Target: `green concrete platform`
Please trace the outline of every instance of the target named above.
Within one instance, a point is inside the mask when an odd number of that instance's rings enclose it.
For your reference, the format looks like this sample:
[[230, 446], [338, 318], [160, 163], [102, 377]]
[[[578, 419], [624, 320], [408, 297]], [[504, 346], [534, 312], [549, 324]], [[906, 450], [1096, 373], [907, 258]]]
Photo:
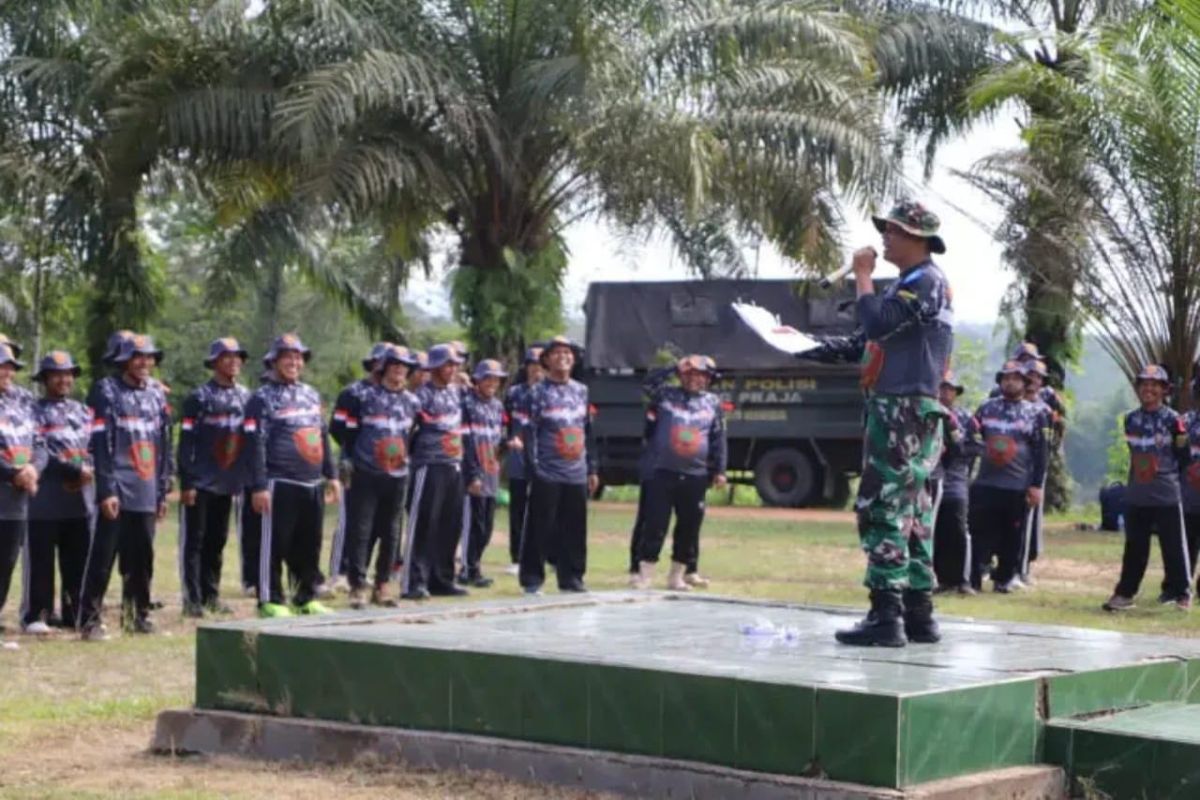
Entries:
[[[1184, 704], [1200, 700], [1200, 642], [1047, 626], [946, 621], [943, 644], [894, 650], [845, 648], [834, 643], [831, 633], [856, 617], [842, 610], [672, 595], [595, 594], [579, 601], [546, 598], [201, 626], [197, 636], [197, 707], [490, 736], [698, 762], [739, 769], [896, 788], [1071, 755], [1075, 750], [1044, 722], [1161, 703]], [[792, 630], [791, 635], [747, 636], [738, 628], [759, 618]]]
[[1045, 747], [1047, 758], [1064, 767], [1079, 791], [1092, 790], [1094, 796], [1118, 798], [1156, 798], [1162, 800], [1192, 800], [1200, 796], [1200, 705], [1163, 703], [1089, 718], [1050, 721], [1046, 728]]

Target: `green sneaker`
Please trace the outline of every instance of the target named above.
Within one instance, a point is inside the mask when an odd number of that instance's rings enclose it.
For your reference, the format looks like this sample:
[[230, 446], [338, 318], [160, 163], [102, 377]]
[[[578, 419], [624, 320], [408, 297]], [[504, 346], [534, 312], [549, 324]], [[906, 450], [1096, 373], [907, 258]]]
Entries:
[[333, 610], [326, 606], [318, 600], [312, 600], [305, 604], [296, 608], [297, 612], [302, 615], [324, 615], [334, 613]]
[[292, 610], [285, 605], [270, 603], [265, 603], [260, 606], [258, 612], [259, 617], [264, 618], [282, 618], [294, 616]]

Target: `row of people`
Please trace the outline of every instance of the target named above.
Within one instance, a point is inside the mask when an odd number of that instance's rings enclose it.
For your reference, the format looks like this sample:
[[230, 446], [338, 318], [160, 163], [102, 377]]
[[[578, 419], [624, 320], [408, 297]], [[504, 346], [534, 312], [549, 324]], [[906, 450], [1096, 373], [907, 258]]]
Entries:
[[[419, 356], [397, 345], [379, 344], [365, 362], [369, 377], [340, 398], [327, 425], [319, 394], [300, 379], [311, 352], [294, 333], [277, 337], [265, 357], [261, 386], [254, 393], [238, 382], [249, 353], [230, 337], [213, 341], [205, 363], [214, 377], [184, 400], [177, 460], [171, 457], [171, 415], [165, 387], [149, 374], [163, 356], [148, 336], [119, 332], [106, 356], [115, 373], [94, 384], [86, 406], [70, 398], [80, 370], [68, 353], [56, 350], [44, 358], [35, 378], [46, 386], [41, 401], [14, 383], [19, 347], [0, 344], [0, 600], [4, 601], [21, 546], [29, 554], [20, 622], [31, 634], [48, 632], [51, 620], [78, 627], [86, 640], [106, 637], [101, 608], [113, 562], [121, 558], [123, 627], [132, 632], [149, 632], [154, 530], [166, 511], [166, 496], [177, 468], [180, 481], [180, 565], [184, 612], [192, 617], [223, 610], [218, 588], [231, 514], [241, 526], [243, 583], [257, 594], [262, 616], [326, 612], [317, 595], [327, 580], [318, 567], [325, 502], [340, 502], [343, 487], [329, 442], [331, 428], [341, 447], [342, 471], [350, 484], [339, 527], [346, 557], [334, 562], [334, 575], [344, 562], [355, 606], [365, 603], [369, 553], [378, 548], [371, 599], [382, 604], [395, 603], [389, 586], [394, 564], [401, 563], [402, 596], [419, 600], [432, 594], [464, 594], [458, 582], [487, 586], [479, 565], [491, 533], [502, 451], [523, 467], [512, 472], [525, 505], [515, 547], [521, 584], [528, 593], [541, 592], [548, 553], [555, 560], [558, 586], [568, 592], [585, 590], [587, 497], [597, 484], [586, 387], [570, 378], [580, 347], [561, 336], [526, 357], [526, 372], [545, 371], [545, 381], [530, 381], [509, 395], [513, 413], [507, 416], [496, 394], [507, 372], [496, 360], [481, 360], [468, 381], [459, 376], [466, 354], [455, 345], [439, 345]], [[61, 571], [61, 612], [53, 615], [55, 555]], [[397, 557], [402, 508], [409, 511], [403, 559]], [[455, 575], [455, 549], [462, 544], [461, 570]], [[33, 531], [25, 526], [32, 507]]]
[[1051, 450], [1061, 444], [1066, 410], [1060, 398], [1045, 382], [1047, 372], [1044, 360], [1032, 343], [1022, 343], [996, 375], [996, 385], [987, 399], [974, 413], [958, 405], [964, 387], [949, 374], [941, 381], [938, 398], [948, 413], [944, 445], [938, 464], [931, 475], [935, 508], [933, 553], [934, 593], [975, 594], [990, 575], [996, 592], [1007, 593], [1032, 584], [1031, 565], [1042, 549], [1042, 515], [1046, 477]]

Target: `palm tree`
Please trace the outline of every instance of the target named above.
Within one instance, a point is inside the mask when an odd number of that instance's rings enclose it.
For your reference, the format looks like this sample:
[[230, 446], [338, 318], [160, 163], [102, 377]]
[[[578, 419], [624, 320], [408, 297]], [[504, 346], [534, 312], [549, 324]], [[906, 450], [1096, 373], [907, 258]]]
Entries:
[[[740, 234], [766, 235], [790, 255], [822, 268], [838, 259], [839, 196], [860, 202], [893, 185], [882, 146], [880, 102], [871, 85], [869, 49], [849, 16], [815, 0], [757, 3], [728, 0], [598, 0], [416, 3], [391, 0], [362, 3], [346, 0], [344, 17], [313, 19], [309, 37], [338, 45], [323, 48], [324, 60], [289, 83], [274, 108], [271, 133], [276, 158], [287, 162], [292, 196], [302, 207], [385, 230], [400, 224], [410, 244], [449, 231], [456, 246], [457, 267], [451, 281], [455, 309], [478, 349], [509, 354], [555, 321], [539, 310], [555, 309], [567, 258], [561, 231], [578, 217], [603, 213], [632, 231], [665, 224], [704, 271], [737, 268], [737, 248], [723, 247], [727, 261], [694, 244], [698, 237], [728, 242]], [[292, 0], [268, 2], [261, 21], [286, 20], [296, 4]]]
[[[901, 53], [899, 74], [907, 77], [908, 87], [899, 92], [901, 130], [924, 140], [929, 160], [947, 137], [1002, 114], [1014, 113], [1023, 132], [1027, 157], [1021, 170], [1004, 167], [989, 175], [996, 158], [985, 158], [969, 176], [997, 198], [1006, 214], [997, 238], [1018, 279], [1003, 309], [1021, 329], [1021, 338], [1036, 342], [1050, 358], [1053, 372], [1061, 379], [1067, 365], [1078, 356], [1080, 309], [1073, 304], [1082, 265], [1072, 256], [1085, 233], [1077, 226], [1068, 231], [1071, 221], [1083, 217], [1083, 208], [1064, 208], [1059, 203], [1071, 195], [1062, 192], [1054, 202], [1043, 188], [1047, 184], [1078, 181], [1081, 167], [1074, 148], [1057, 139], [1053, 143], [1030, 134], [1043, 121], [1058, 118], [1058, 94], [1050, 90], [1059, 80], [1071, 80], [1080, 68], [1077, 50], [1087, 33], [1129, 17], [1148, 4], [1143, 0], [977, 0], [953, 6], [953, 12], [937, 13], [925, 8], [919, 36], [904, 35], [902, 49], [889, 40], [887, 50]], [[979, 48], [980, 36], [986, 36], [989, 45]]]
[[[32, 201], [48, 203], [51, 237], [73, 249], [92, 285], [87, 322], [90, 360], [96, 370], [105, 339], [114, 326], [143, 328], [159, 309], [161, 283], [139, 225], [139, 199], [148, 188], [205, 187], [216, 205], [237, 206], [237, 200], [221, 196], [217, 167], [263, 151], [262, 133], [269, 131], [271, 83], [286, 81], [290, 47], [254, 48], [280, 40], [251, 41], [247, 38], [242, 5], [218, 0], [204, 4], [178, 0], [129, 0], [106, 4], [48, 0], [38, 4], [7, 4], [0, 14], [0, 114], [11, 121], [0, 132], [5, 145], [29, 151], [44, 174], [54, 179]], [[253, 255], [254, 274], [293, 268], [342, 301], [368, 325], [385, 334], [399, 333], [394, 323], [342, 275], [327, 268], [321, 251], [294, 220], [303, 216], [282, 203], [247, 213], [241, 221], [249, 228], [242, 237], [232, 236], [233, 252], [246, 254], [246, 245], [262, 246]], [[187, 127], [205, 114], [222, 119], [222, 139], [206, 138], [207, 130]], [[264, 220], [274, 229], [269, 237], [254, 225]], [[231, 93], [212, 92], [213, 85], [232, 86]]]
[[[1145, 363], [1166, 364], [1181, 389], [1187, 386], [1200, 344], [1200, 79], [1195, 37], [1153, 10], [1131, 21], [1108, 28], [1092, 41], [1078, 43], [1078, 75], [1043, 88], [1061, 112], [1057, 120], [1046, 120], [1030, 133], [1048, 149], [1074, 146], [1083, 165], [1081, 180], [1044, 187], [1051, 203], [1069, 195], [1065, 205], [1086, 211], [1080, 220], [1087, 237], [1079, 246], [1079, 279], [1072, 299], [1082, 308], [1102, 344], [1131, 381]], [[1178, 393], [1183, 405], [1191, 405], [1187, 390]]]

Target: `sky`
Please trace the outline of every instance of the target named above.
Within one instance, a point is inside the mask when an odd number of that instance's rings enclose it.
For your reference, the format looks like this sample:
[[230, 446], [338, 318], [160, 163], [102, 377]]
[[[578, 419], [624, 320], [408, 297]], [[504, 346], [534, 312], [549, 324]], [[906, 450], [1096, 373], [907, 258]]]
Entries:
[[[983, 194], [952, 173], [966, 170], [987, 153], [1018, 146], [1018, 129], [1013, 121], [1005, 118], [944, 146], [939, 152], [931, 179], [925, 184], [919, 162], [905, 164], [913, 195], [940, 216], [948, 253], [937, 258], [954, 289], [956, 317], [962, 323], [994, 323], [1001, 299], [1012, 279], [1012, 273], [1001, 263], [1000, 250], [990, 233], [1002, 217], [999, 209]], [[571, 257], [564, 285], [564, 306], [569, 317], [579, 317], [589, 281], [680, 280], [690, 278], [685, 266], [663, 235], [645, 242], [631, 241], [600, 219], [577, 222], [565, 233]], [[416, 280], [409, 286], [409, 298], [429, 314], [449, 315], [444, 277], [436, 274], [431, 280]], [[758, 254], [748, 250], [747, 263], [758, 263], [757, 277], [766, 278], [789, 277], [798, 274], [798, 266], [764, 243]], [[855, 248], [869, 244], [879, 247], [879, 237], [866, 214], [847, 208], [847, 228], [844, 236], [846, 261]], [[895, 268], [882, 262], [877, 273], [882, 277], [896, 274]], [[886, 198], [879, 204], [886, 208], [891, 202]]]

